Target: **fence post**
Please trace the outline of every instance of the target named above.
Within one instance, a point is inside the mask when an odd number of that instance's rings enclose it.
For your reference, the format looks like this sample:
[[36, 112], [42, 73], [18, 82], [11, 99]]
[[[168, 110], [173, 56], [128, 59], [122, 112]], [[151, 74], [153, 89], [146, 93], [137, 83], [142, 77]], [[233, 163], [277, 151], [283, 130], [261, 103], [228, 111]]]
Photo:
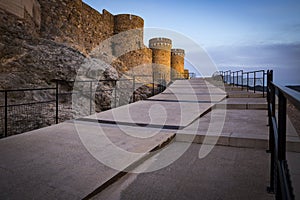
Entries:
[[117, 106], [117, 80], [115, 80], [115, 93], [114, 91], [115, 99], [115, 109]]
[[238, 81], [239, 75], [239, 71], [237, 71], [237, 88], [239, 85], [239, 79]]
[[270, 165], [270, 185], [268, 188], [268, 192], [270, 193], [274, 193], [275, 189], [275, 146], [274, 148], [275, 142], [274, 134], [273, 119], [272, 119], [275, 115], [275, 92], [272, 84], [273, 78], [273, 71], [271, 70], [269, 71], [268, 72], [268, 78], [267, 82], [268, 92], [268, 105], [269, 125], [269, 150], [271, 154]]
[[133, 77], [133, 104], [135, 101], [135, 74]]
[[265, 97], [265, 70], [263, 70], [263, 85], [262, 83], [263, 87], [263, 97]]
[[55, 123], [58, 124], [59, 120], [59, 115], [58, 117], [59, 109], [59, 84], [57, 79], [56, 81], [56, 116]]
[[254, 94], [256, 91], [256, 72], [254, 72]]
[[92, 81], [90, 81], [90, 115], [92, 115]]
[[7, 122], [8, 118], [8, 93], [9, 92], [5, 91], [5, 120], [4, 118], [5, 124], [5, 133], [4, 137], [8, 137], [8, 120]]
[[279, 97], [278, 108], [278, 152], [278, 159], [281, 160], [281, 161], [286, 159], [286, 99], [280, 90], [279, 89], [278, 99]]
[[241, 75], [242, 85], [242, 91], [244, 88], [244, 81], [243, 76], [244, 78], [244, 72], [242, 70], [242, 77]]
[[249, 90], [249, 72], [247, 72], [247, 93]]

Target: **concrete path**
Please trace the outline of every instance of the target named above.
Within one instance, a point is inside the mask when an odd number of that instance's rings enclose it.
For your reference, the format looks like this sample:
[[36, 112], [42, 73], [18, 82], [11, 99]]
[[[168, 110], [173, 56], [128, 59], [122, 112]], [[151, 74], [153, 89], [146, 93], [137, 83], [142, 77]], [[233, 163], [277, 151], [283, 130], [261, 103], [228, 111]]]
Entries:
[[[146, 128], [135, 128], [135, 133], [139, 133], [140, 137], [131, 137], [124, 133], [128, 127], [103, 125], [92, 123], [77, 123], [65, 123], [15, 136], [0, 140], [0, 199], [78, 199], [82, 199], [95, 190], [99, 188], [110, 180], [119, 178], [121, 170], [113, 169], [100, 162], [108, 160], [114, 162], [114, 158], [119, 159], [115, 161], [121, 169], [125, 169], [139, 160], [149, 152], [173, 137], [174, 134], [163, 130], [149, 130]], [[120, 157], [110, 150], [116, 146], [127, 151], [140, 153], [132, 157]], [[108, 136], [111, 143], [103, 143]], [[104, 134], [100, 134], [100, 127]], [[149, 138], [147, 135], [154, 135]], [[141, 138], [142, 134], [146, 139]]]
[[[209, 98], [204, 97], [206, 102], [197, 103], [193, 100], [200, 100], [204, 95], [193, 95], [191, 91], [200, 83], [201, 87], [196, 89], [200, 93], [208, 93], [208, 87], [220, 92], [216, 87], [202, 80], [198, 81], [179, 81], [182, 87], [189, 90], [189, 96], [184, 98], [185, 102], [177, 101], [143, 101], [135, 103], [85, 118], [72, 121], [7, 138], [0, 140], [0, 199], [83, 199], [93, 192], [101, 190], [124, 174], [123, 172], [132, 168], [148, 156], [150, 152], [160, 148], [174, 137], [176, 130], [185, 128], [214, 105]], [[213, 100], [220, 101], [226, 97], [224, 93]], [[176, 83], [168, 89], [176, 87]], [[173, 99], [169, 96], [167, 100]]]
[[[172, 199], [266, 199], [270, 197], [265, 191], [267, 184], [269, 171], [268, 167], [269, 159], [266, 153], [268, 137], [266, 103], [261, 94], [218, 87], [203, 79], [177, 80], [162, 93], [149, 99], [65, 123], [0, 140], [0, 199], [81, 199], [95, 195], [94, 199]], [[160, 170], [145, 174], [124, 176], [125, 172], [133, 170], [146, 170], [168, 159], [173, 159], [172, 164]], [[199, 150], [203, 147], [209, 147], [212, 151], [207, 153], [205, 157], [199, 160]], [[294, 135], [290, 147], [297, 152], [299, 141]], [[178, 151], [182, 149], [186, 150], [183, 156], [176, 158]]]
[[[167, 167], [150, 173], [136, 174], [130, 174], [120, 180], [101, 193], [95, 196], [93, 200], [119, 199], [126, 200], [136, 199], [151, 200], [155, 199], [166, 200], [214, 200], [219, 199], [230, 200], [234, 199], [257, 200], [269, 200], [274, 199], [274, 196], [267, 193], [266, 188], [269, 178], [267, 173], [269, 166], [269, 155], [263, 150], [244, 148], [227, 147], [219, 146], [215, 146], [210, 154], [203, 159], [199, 159], [198, 155], [201, 145], [199, 144], [192, 144], [180, 158]], [[157, 163], [154, 159], [150, 159], [139, 167], [150, 168]], [[171, 144], [172, 148], [178, 148], [178, 146], [185, 145], [184, 143], [176, 142]], [[161, 152], [156, 158], [169, 156], [168, 152]]]

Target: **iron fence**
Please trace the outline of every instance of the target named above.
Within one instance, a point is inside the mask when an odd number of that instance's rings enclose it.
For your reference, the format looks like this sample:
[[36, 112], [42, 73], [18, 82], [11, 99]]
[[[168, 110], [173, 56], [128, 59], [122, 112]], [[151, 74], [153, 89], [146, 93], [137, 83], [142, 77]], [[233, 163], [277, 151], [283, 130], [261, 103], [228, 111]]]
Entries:
[[245, 72], [242, 70], [234, 71], [229, 70], [225, 71], [221, 71], [219, 72], [224, 82], [233, 86], [241, 87], [242, 91], [246, 87], [247, 91], [252, 90], [255, 94], [256, 92], [257, 91], [262, 91], [263, 93], [263, 97], [265, 97], [266, 87], [267, 87], [266, 78], [267, 74], [264, 70], [260, 70]]
[[[56, 93], [56, 87], [48, 88], [25, 89], [5, 90], [0, 90], [0, 97], [1, 101], [0, 108], [0, 138], [6, 137], [24, 132], [33, 130], [37, 128], [43, 127], [43, 125], [49, 125], [55, 123], [56, 117], [55, 113]], [[45, 98], [46, 96], [47, 100], [40, 100]]]
[[[286, 135], [287, 127], [286, 123], [287, 107], [287, 101], [293, 104], [296, 108], [300, 109], [300, 95], [295, 91], [287, 87], [284, 87], [274, 83], [273, 80], [273, 71], [271, 70], [267, 72], [267, 92], [268, 108], [269, 130], [269, 148], [268, 152], [271, 153], [270, 168], [270, 185], [267, 190], [271, 193], [275, 193], [276, 199], [290, 200], [295, 199], [287, 160], [286, 159]], [[278, 115], [276, 118], [276, 95], [278, 98]]]
[[72, 105], [74, 99], [83, 97], [85, 105], [88, 105], [86, 112], [80, 113], [86, 116], [94, 113], [103, 111], [138, 101], [160, 93], [166, 88], [165, 78], [163, 74], [154, 74], [150, 75], [135, 75], [131, 78], [114, 80], [86, 80], [76, 81], [77, 90], [75, 87], [75, 81], [53, 80], [54, 87], [27, 89], [0, 90], [0, 138], [6, 137], [26, 132], [75, 118], [77, 115], [74, 111]]
[[172, 79], [173, 81], [178, 80], [191, 79], [196, 78], [196, 73], [180, 73], [178, 72], [172, 75]]

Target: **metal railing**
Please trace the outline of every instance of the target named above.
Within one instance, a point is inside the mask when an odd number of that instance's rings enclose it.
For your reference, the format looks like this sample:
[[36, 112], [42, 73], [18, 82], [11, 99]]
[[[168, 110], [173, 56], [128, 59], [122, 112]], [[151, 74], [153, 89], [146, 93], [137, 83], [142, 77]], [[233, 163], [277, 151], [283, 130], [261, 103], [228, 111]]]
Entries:
[[[270, 185], [267, 190], [271, 193], [275, 193], [276, 199], [291, 200], [295, 199], [290, 175], [288, 165], [286, 158], [286, 133], [287, 127], [286, 123], [287, 107], [287, 101], [293, 104], [296, 108], [300, 109], [300, 95], [295, 91], [289, 88], [278, 85], [273, 82], [273, 71], [268, 69], [267, 74], [267, 96], [268, 106], [269, 140], [269, 148], [268, 152], [271, 153], [270, 168]], [[278, 96], [278, 116], [276, 119], [276, 96]]]
[[[49, 87], [47, 88], [23, 89], [0, 90], [1, 101], [0, 110], [0, 138], [7, 137], [11, 135], [18, 134], [25, 131], [30, 131], [43, 126], [42, 124], [52, 124], [56, 122], [57, 110], [55, 111], [54, 107], [57, 107], [58, 102], [56, 101], [57, 97], [57, 87]], [[41, 95], [47, 96], [47, 100], [37, 100], [34, 98], [27, 98], [24, 100], [25, 97], [34, 97], [37, 93], [41, 93]], [[42, 113], [48, 114], [48, 117], [42, 117]], [[35, 120], [34, 121], [33, 117], [40, 118]], [[51, 105], [56, 105], [54, 106], [50, 109]], [[15, 101], [11, 101], [12, 98]], [[50, 110], [52, 113], [49, 113]]]
[[191, 79], [196, 78], [196, 73], [175, 73], [177, 74], [173, 74], [171, 78], [173, 80], [171, 81], [178, 80]]
[[[263, 93], [263, 97], [265, 97], [266, 87], [266, 78], [267, 74], [264, 70], [260, 70], [245, 72], [242, 70], [234, 71], [228, 70], [226, 71], [221, 71], [219, 72], [222, 77], [223, 81], [228, 84], [234, 86], [241, 87], [242, 91], [246, 87], [247, 91], [252, 90], [255, 94], [257, 90], [258, 92], [258, 86], [262, 86], [261, 90]], [[257, 85], [259, 81], [261, 81], [261, 85]], [[252, 84], [250, 82], [251, 80]]]
[[141, 100], [141, 92], [148, 90], [147, 97], [153, 96], [163, 91], [166, 87], [166, 83], [162, 74], [153, 74], [151, 75], [135, 75], [131, 78], [127, 79], [109, 80], [92, 80], [76, 81], [79, 88], [75, 90], [73, 89], [75, 81], [53, 80], [55, 87], [24, 89], [0, 90], [0, 138], [22, 133], [65, 121], [73, 118], [72, 112], [72, 99], [77, 93], [86, 99], [89, 108], [85, 114], [90, 115], [94, 113], [96, 105], [100, 111], [102, 111], [114, 108]]

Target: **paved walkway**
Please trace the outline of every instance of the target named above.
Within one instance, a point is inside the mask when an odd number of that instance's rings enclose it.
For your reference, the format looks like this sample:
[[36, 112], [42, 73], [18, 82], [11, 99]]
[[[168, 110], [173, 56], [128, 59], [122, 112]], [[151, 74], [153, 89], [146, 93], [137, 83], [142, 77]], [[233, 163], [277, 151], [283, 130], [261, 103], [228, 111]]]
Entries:
[[[268, 164], [269, 156], [264, 150], [244, 148], [229, 147], [219, 146], [215, 146], [210, 154], [203, 159], [199, 159], [198, 155], [201, 145], [199, 144], [192, 144], [185, 154], [169, 166], [163, 169], [149, 173], [137, 174], [129, 174], [124, 177], [101, 193], [95, 196], [93, 200], [119, 199], [126, 200], [136, 199], [151, 200], [214, 200], [218, 199], [227, 200], [269, 200], [274, 199], [274, 196], [267, 193], [265, 188], [268, 184]], [[155, 158], [144, 163], [144, 167], [150, 167], [157, 164]], [[174, 150], [185, 143], [176, 142], [170, 145]], [[168, 156], [163, 152], [157, 155], [156, 159]]]
[[[0, 199], [82, 199], [92, 194], [101, 199], [103, 195], [112, 194], [109, 198], [140, 199], [238, 199], [242, 197], [252, 197], [258, 199], [269, 198], [268, 194], [264, 192], [268, 182], [268, 154], [264, 153], [267, 148], [268, 132], [266, 110], [266, 103], [261, 93], [253, 93], [225, 88], [219, 88], [203, 79], [178, 80], [162, 93], [147, 100], [138, 102], [83, 118], [0, 140]], [[136, 180], [132, 181], [132, 174], [125, 175], [122, 171], [139, 170], [146, 170], [154, 164], [162, 164], [158, 161], [166, 155], [175, 161], [172, 165], [151, 173], [138, 175]], [[298, 150], [298, 138], [294, 137], [290, 149]], [[184, 156], [177, 160], [176, 153], [185, 148]], [[202, 154], [198, 150], [203, 147], [213, 151]], [[124, 183], [117, 181], [121, 176]], [[113, 193], [109, 192], [111, 188], [115, 188]]]

